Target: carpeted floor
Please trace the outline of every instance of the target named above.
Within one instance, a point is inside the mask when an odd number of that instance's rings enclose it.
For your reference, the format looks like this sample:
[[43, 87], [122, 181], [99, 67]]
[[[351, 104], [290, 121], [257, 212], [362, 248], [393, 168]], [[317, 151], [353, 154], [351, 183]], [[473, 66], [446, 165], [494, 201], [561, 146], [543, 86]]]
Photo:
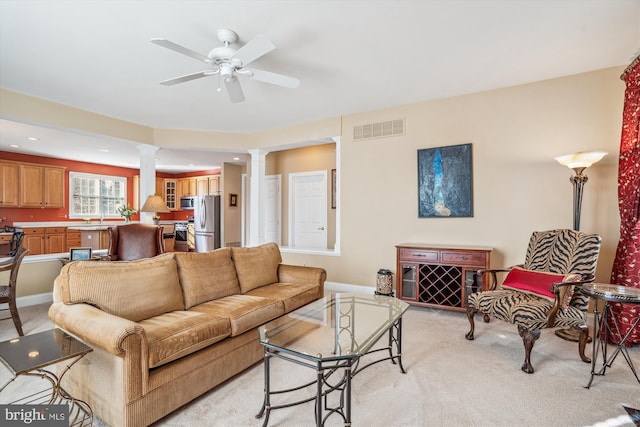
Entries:
[[[359, 373], [353, 380], [352, 419], [354, 426], [596, 426], [632, 426], [639, 423], [640, 387], [622, 356], [618, 357], [605, 376], [596, 376], [590, 389], [583, 388], [589, 380], [590, 366], [579, 359], [576, 344], [559, 339], [549, 330], [544, 331], [533, 348], [532, 362], [536, 372], [530, 376], [520, 371], [523, 355], [523, 345], [515, 326], [494, 320], [488, 325], [478, 320], [476, 324], [476, 340], [471, 342], [463, 339], [469, 325], [465, 314], [435, 309], [410, 308], [403, 320], [403, 363], [408, 373], [402, 374], [397, 366], [387, 363], [377, 364]], [[255, 418], [263, 399], [263, 366], [259, 363], [248, 370], [181, 408], [158, 422], [154, 426], [213, 426], [217, 427], [262, 426], [262, 421]], [[272, 359], [272, 383], [274, 388], [286, 388], [312, 379], [315, 374], [313, 370], [277, 359]], [[269, 426], [292, 427], [314, 425], [313, 403], [272, 411]], [[53, 327], [46, 317], [47, 305], [20, 308], [26, 334], [37, 332]], [[11, 400], [12, 387], [33, 387], [38, 378], [21, 378], [0, 394], [0, 404]], [[0, 324], [0, 342], [17, 336], [10, 320], [2, 320]], [[640, 346], [635, 345], [628, 352], [640, 371]], [[0, 382], [5, 383], [8, 373], [0, 365]], [[340, 418], [334, 417], [326, 425], [342, 425]], [[299, 396], [312, 395], [313, 390], [300, 390]], [[106, 426], [98, 417], [93, 425]], [[282, 401], [271, 398], [274, 405]]]

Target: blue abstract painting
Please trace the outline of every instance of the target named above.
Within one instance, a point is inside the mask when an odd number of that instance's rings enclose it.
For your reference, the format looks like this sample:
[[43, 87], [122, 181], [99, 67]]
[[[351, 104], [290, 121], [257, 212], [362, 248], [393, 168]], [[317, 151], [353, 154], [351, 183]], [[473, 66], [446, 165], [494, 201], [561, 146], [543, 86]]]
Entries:
[[472, 144], [456, 145], [418, 150], [418, 174], [419, 218], [440, 217], [473, 217], [472, 162]]

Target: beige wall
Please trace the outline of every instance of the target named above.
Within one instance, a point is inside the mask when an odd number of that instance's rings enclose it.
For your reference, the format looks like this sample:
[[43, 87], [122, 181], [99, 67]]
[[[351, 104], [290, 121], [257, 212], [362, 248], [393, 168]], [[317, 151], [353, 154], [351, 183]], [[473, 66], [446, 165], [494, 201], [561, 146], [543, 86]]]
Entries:
[[[493, 247], [491, 265], [498, 267], [522, 262], [530, 233], [535, 230], [572, 227], [572, 189], [569, 179], [572, 172], [552, 159], [556, 156], [577, 151], [604, 150], [610, 154], [586, 172], [590, 179], [585, 186], [581, 230], [599, 233], [604, 239], [597, 275], [599, 281], [608, 281], [619, 235], [619, 215], [617, 209], [617, 167], [624, 88], [619, 76], [623, 67], [616, 68], [464, 96], [426, 102], [332, 119], [293, 128], [291, 132], [277, 130], [241, 137], [248, 145], [246, 149], [261, 148], [336, 136], [343, 130], [340, 148], [342, 189], [341, 212], [341, 256], [283, 254], [284, 262], [326, 267], [329, 281], [375, 287], [376, 271], [382, 267], [395, 271], [395, 244], [417, 242], [450, 245], [476, 245]], [[470, 218], [420, 219], [417, 213], [417, 149], [473, 143], [474, 216]], [[353, 125], [396, 118], [406, 118], [406, 132], [404, 136], [357, 142], [351, 140]], [[29, 263], [30, 277], [40, 277], [42, 292], [51, 291], [52, 280], [48, 268]], [[0, 113], [5, 114], [6, 103], [0, 103]], [[183, 146], [188, 144], [188, 139], [181, 139]], [[171, 139], [178, 139], [173, 130]]]
[[336, 241], [336, 210], [331, 208], [331, 169], [336, 169], [336, 143], [325, 144], [287, 150], [272, 152], [267, 155], [265, 161], [266, 175], [280, 175], [282, 180], [282, 204], [281, 208], [282, 216], [282, 245], [286, 246], [289, 244], [288, 231], [289, 224], [288, 219], [289, 174], [294, 173], [317, 171], [327, 171], [327, 192], [328, 196], [327, 205], [327, 224], [328, 230], [327, 243], [328, 249], [333, 249]]
[[[572, 187], [568, 179], [573, 172], [555, 162], [554, 156], [578, 151], [603, 150], [609, 153], [605, 159], [585, 172], [590, 177], [584, 191], [581, 230], [601, 234], [603, 244], [597, 275], [598, 281], [608, 281], [619, 235], [619, 215], [617, 209], [617, 168], [624, 86], [619, 79], [622, 67], [470, 95], [344, 117], [341, 158], [342, 184], [342, 257], [330, 257], [286, 254], [285, 261], [327, 267], [329, 281], [375, 286], [375, 276], [379, 268], [395, 269], [395, 245], [406, 242], [452, 245], [479, 245], [493, 248], [491, 263], [495, 268], [523, 262], [529, 234], [535, 230], [572, 227]], [[417, 193], [417, 149], [473, 143], [474, 218], [418, 218]], [[351, 140], [351, 130], [356, 124], [406, 117], [406, 132], [404, 136], [357, 142]]]
[[[241, 195], [243, 166], [226, 163], [223, 165], [221, 186], [223, 218], [224, 223], [222, 225], [224, 241], [221, 242], [223, 247], [241, 242], [241, 223], [242, 201]], [[230, 207], [230, 194], [235, 194], [237, 197], [237, 207]]]

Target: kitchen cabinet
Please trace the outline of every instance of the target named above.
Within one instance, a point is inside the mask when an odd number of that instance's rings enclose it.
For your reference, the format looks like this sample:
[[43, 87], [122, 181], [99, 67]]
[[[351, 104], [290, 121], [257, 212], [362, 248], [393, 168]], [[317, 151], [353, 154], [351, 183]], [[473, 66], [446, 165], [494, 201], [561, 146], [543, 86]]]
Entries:
[[196, 196], [196, 178], [183, 178], [178, 180], [179, 190], [180, 197], [185, 196]]
[[45, 227], [34, 227], [32, 228], [24, 228], [23, 230], [25, 234], [23, 238], [23, 242], [22, 244], [25, 248], [29, 250], [28, 255], [40, 255], [45, 253], [44, 239]]
[[397, 297], [411, 304], [422, 306], [441, 308], [458, 311], [466, 311], [468, 295], [475, 290], [482, 290], [484, 278], [476, 278], [474, 272], [480, 269], [489, 269], [491, 248], [476, 248], [444, 247], [420, 244], [404, 244], [397, 246], [396, 293]]
[[65, 204], [64, 201], [64, 194], [65, 168], [59, 167], [25, 163], [19, 163], [19, 207], [28, 208], [63, 208]]
[[209, 179], [206, 175], [202, 177], [197, 177], [196, 180], [196, 195], [200, 196], [209, 194]]
[[218, 195], [220, 194], [219, 181], [219, 175], [215, 175], [217, 176], [209, 176], [208, 179], [208, 194], [211, 195]]
[[23, 239], [23, 246], [30, 251], [28, 255], [36, 255], [58, 253], [62, 253], [67, 251], [66, 238], [66, 227], [30, 227], [28, 228], [24, 228], [25, 235]]
[[163, 179], [163, 189], [164, 187], [163, 195], [167, 208], [171, 210], [178, 210], [180, 206], [179, 207], [178, 184], [178, 180], [174, 179]]
[[68, 251], [72, 248], [79, 247], [81, 247], [81, 234], [80, 230], [68, 229], [67, 228], [66, 235], [66, 251]]
[[0, 164], [0, 207], [18, 207], [19, 199], [19, 164], [12, 162], [1, 161]]
[[54, 253], [59, 253], [66, 252], [66, 227], [46, 227], [45, 230], [44, 241], [45, 249], [45, 253], [49, 254]]

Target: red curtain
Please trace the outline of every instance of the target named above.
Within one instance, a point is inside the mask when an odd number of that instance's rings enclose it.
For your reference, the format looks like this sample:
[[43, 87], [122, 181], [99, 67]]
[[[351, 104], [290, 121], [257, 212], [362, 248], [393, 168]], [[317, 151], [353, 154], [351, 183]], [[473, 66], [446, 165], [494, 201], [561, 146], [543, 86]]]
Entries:
[[[640, 55], [627, 68], [621, 77], [626, 82], [619, 161], [618, 182], [618, 199], [621, 223], [620, 230], [620, 237], [613, 266], [610, 283], [640, 288], [640, 143], [639, 139], [640, 119]], [[640, 314], [640, 305], [615, 303], [612, 307], [620, 328], [620, 333], [624, 335], [630, 330], [633, 323]], [[635, 343], [640, 343], [640, 330], [636, 329], [629, 337], [629, 346]], [[620, 337], [613, 337], [614, 341], [618, 341]], [[613, 326], [610, 318], [609, 323]]]

